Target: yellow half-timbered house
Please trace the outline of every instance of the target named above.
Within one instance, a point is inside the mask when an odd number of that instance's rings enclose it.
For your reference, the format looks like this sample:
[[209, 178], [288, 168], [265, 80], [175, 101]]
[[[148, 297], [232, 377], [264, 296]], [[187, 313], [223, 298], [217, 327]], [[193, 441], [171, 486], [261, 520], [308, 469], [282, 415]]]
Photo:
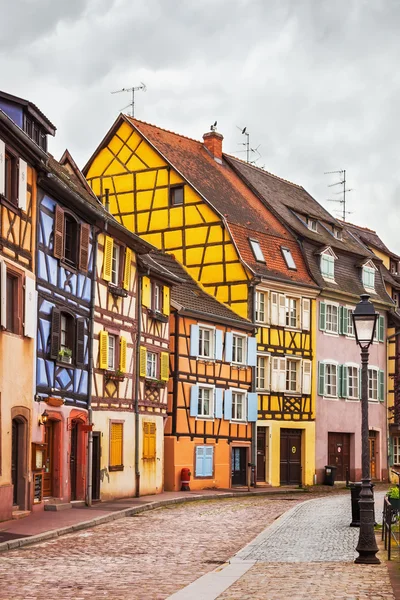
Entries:
[[252, 462], [257, 464], [257, 482], [275, 485], [313, 483], [315, 452], [315, 387], [312, 382], [315, 375], [314, 359], [316, 287], [306, 268], [300, 248], [295, 238], [238, 177], [225, 159], [222, 150], [222, 135], [213, 130], [205, 134], [202, 143], [136, 120], [121, 114], [84, 169], [85, 175], [94, 192], [105, 201], [105, 190], [109, 189], [110, 212], [126, 227], [147, 241], [172, 254], [185, 266], [190, 275], [218, 300], [227, 304], [241, 317], [248, 318], [258, 326], [258, 358], [253, 385], [258, 387], [258, 421], [253, 430], [253, 447]]

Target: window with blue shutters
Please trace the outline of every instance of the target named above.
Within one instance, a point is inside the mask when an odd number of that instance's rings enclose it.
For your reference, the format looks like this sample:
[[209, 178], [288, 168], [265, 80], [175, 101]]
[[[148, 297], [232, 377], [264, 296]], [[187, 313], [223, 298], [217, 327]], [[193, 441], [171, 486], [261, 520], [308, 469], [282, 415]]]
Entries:
[[191, 326], [190, 343], [190, 355], [195, 357], [213, 360], [217, 357], [217, 361], [222, 359], [222, 331], [218, 330], [216, 331], [214, 327], [209, 327], [201, 325], [193, 324]]
[[190, 416], [201, 418], [214, 418], [215, 391], [214, 386], [204, 385], [192, 385], [190, 393]]
[[213, 477], [213, 468], [214, 446], [196, 446], [195, 469], [195, 477]]

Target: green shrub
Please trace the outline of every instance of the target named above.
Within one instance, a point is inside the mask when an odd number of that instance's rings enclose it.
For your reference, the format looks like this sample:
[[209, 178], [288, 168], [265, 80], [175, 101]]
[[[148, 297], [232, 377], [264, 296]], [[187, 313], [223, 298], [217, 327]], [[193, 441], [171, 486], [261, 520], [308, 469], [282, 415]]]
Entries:
[[400, 498], [400, 491], [398, 487], [396, 486], [392, 486], [389, 490], [387, 494], [389, 498], [398, 499]]

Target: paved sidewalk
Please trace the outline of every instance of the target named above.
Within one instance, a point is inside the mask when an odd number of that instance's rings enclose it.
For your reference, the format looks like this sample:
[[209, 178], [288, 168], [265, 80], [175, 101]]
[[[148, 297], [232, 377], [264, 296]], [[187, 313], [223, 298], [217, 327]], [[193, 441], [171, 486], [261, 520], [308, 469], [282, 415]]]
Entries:
[[[338, 495], [306, 501], [289, 510], [239, 552], [227, 563], [171, 596], [169, 600], [248, 600], [281, 600], [285, 598], [296, 600], [395, 600], [386, 564], [374, 566], [355, 565], [353, 561], [357, 554], [355, 550], [359, 532], [358, 528], [350, 528], [351, 513], [349, 495]], [[377, 519], [380, 519], [384, 492], [375, 493]]]
[[96, 503], [91, 507], [73, 508], [61, 511], [46, 511], [34, 512], [22, 519], [3, 522], [0, 522], [0, 552], [54, 538], [58, 536], [88, 528], [166, 505], [184, 502], [191, 502], [203, 499], [226, 498], [257, 495], [281, 495], [286, 493], [303, 494], [303, 490], [296, 488], [277, 488], [269, 487], [252, 489], [249, 493], [246, 489], [214, 490], [202, 490], [186, 492], [164, 492], [157, 495], [143, 496], [139, 498], [128, 498], [110, 502]]

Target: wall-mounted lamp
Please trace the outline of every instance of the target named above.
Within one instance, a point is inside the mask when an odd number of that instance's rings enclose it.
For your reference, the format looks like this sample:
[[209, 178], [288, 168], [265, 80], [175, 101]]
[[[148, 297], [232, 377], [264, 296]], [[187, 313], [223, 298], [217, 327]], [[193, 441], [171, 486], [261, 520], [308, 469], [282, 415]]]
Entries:
[[40, 427], [40, 425], [44, 425], [47, 423], [49, 416], [46, 410], [45, 410], [39, 418], [39, 419], [38, 423]]

